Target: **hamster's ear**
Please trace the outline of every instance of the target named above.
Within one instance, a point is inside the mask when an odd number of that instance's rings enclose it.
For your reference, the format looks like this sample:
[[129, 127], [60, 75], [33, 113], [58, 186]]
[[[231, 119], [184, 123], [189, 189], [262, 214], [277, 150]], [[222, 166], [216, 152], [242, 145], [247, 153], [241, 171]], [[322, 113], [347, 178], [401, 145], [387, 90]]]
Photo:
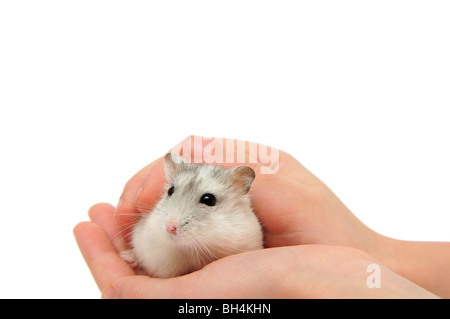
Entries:
[[170, 182], [174, 177], [179, 166], [182, 165], [188, 161], [175, 153], [167, 153], [164, 158], [164, 167], [165, 177], [168, 182]]
[[246, 194], [249, 192], [251, 185], [253, 182], [255, 178], [255, 173], [253, 169], [249, 166], [241, 166], [231, 169], [233, 183], [242, 194]]

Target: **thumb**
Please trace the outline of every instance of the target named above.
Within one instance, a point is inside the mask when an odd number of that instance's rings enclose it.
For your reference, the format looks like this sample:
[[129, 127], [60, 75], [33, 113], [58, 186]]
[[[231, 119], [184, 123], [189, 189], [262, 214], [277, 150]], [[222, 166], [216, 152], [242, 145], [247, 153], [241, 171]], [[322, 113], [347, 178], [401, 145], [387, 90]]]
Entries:
[[[202, 269], [186, 275], [172, 278], [153, 278], [145, 276], [126, 276], [116, 279], [101, 292], [104, 299], [114, 298], [124, 299], [157, 298], [183, 299], [188, 298], [270, 298], [281, 293], [278, 288], [280, 270], [286, 270], [286, 267], [280, 267], [284, 264], [276, 261], [283, 260], [297, 269], [296, 258], [292, 258], [291, 249], [281, 249], [269, 249], [257, 250], [225, 257], [213, 262]], [[279, 267], [273, 267], [274, 262]]]

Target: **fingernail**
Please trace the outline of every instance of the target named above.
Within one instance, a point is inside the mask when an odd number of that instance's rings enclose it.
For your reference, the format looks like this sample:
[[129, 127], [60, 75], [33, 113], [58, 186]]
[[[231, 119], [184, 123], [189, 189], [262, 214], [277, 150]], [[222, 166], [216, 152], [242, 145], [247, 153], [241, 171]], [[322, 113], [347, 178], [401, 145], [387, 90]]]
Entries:
[[116, 294], [114, 288], [112, 286], [108, 286], [110, 287], [105, 288], [102, 293], [102, 299], [115, 299]]

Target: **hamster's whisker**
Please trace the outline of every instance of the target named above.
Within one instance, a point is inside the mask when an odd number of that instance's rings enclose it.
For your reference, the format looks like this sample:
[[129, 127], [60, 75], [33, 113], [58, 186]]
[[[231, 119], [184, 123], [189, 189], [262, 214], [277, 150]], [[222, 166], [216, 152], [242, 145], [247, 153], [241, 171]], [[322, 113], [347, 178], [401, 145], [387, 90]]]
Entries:
[[[112, 242], [120, 236], [125, 232], [136, 225], [138, 223], [136, 222], [131, 222], [130, 225], [126, 226], [126, 227], [115, 234], [106, 241], [104, 245], [105, 245]], [[124, 239], [129, 235], [132, 233], [130, 232], [124, 236], [123, 236], [119, 239]], [[122, 227], [125, 225], [129, 224], [127, 222], [126, 224], [117, 226], [112, 228]]]
[[121, 216], [142, 216], [142, 213], [119, 213], [115, 215], [118, 216], [120, 215]]
[[194, 248], [201, 258], [201, 262], [202, 264], [211, 262], [211, 261], [215, 260], [219, 259], [218, 258], [209, 248], [205, 243], [197, 238], [196, 238], [190, 234], [189, 234], [191, 239], [194, 244]]
[[131, 223], [120, 231], [113, 236], [112, 238], [118, 238], [116, 237], [122, 234], [126, 231], [129, 230], [129, 229], [134, 227], [137, 223], [138, 222], [133, 222]]
[[106, 229], [104, 230], [111, 230], [120, 229], [128, 225], [134, 224], [137, 222], [135, 221], [128, 221], [130, 222], [123, 223], [119, 225], [109, 227]]
[[205, 243], [204, 245], [203, 243], [204, 251], [206, 251], [210, 257], [210, 261], [209, 259], [210, 263], [211, 261], [219, 259], [219, 257], [214, 254]]
[[221, 252], [225, 255], [235, 254], [243, 252], [242, 251], [242, 250], [236, 247], [232, 241], [224, 239], [224, 245], [222, 246], [222, 250]]
[[140, 202], [126, 202], [122, 204], [121, 203], [120, 209], [123, 210], [133, 210], [138, 209], [136, 210], [150, 211], [154, 209], [155, 205], [152, 205]]
[[141, 201], [137, 201], [136, 200], [135, 205], [139, 205], [143, 207], [146, 207], [151, 208], [155, 206], [154, 204], [149, 204]]
[[242, 252], [242, 251], [234, 246], [232, 242], [226, 241], [226, 244], [224, 244], [219, 247], [215, 246], [214, 252], [212, 252], [209, 246], [205, 243], [205, 239], [204, 239], [200, 241], [205, 244], [203, 244], [203, 245], [205, 249], [210, 255], [212, 259], [211, 261], [216, 260], [228, 255]]
[[136, 202], [135, 205], [136, 207], [146, 210], [153, 210], [155, 206], [153, 203], [153, 205], [141, 202]]
[[187, 238], [188, 236], [188, 241], [191, 242], [193, 242], [192, 248], [194, 249], [189, 251], [190, 252], [192, 257], [196, 257], [197, 260], [200, 264], [200, 261], [198, 257], [198, 252], [196, 246], [196, 245], [193, 238], [190, 233], [186, 233]]
[[128, 232], [125, 236], [122, 237], [122, 239], [126, 239], [127, 237], [132, 236], [132, 232]]
[[189, 233], [187, 233], [190, 241], [192, 242], [193, 251], [191, 251], [193, 256], [197, 261], [199, 266], [202, 266], [204, 263], [202, 256], [201, 251], [199, 251], [199, 244], [195, 238]]

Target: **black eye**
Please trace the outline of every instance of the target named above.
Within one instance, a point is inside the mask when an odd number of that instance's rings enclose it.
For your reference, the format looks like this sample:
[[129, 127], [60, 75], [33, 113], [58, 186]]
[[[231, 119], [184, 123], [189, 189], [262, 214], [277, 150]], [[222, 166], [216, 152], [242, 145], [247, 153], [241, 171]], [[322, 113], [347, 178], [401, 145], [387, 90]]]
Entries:
[[174, 192], [174, 186], [171, 186], [169, 189], [167, 194], [169, 195], [167, 196], [171, 196]]
[[214, 206], [216, 204], [216, 200], [215, 196], [209, 193], [205, 193], [207, 194], [203, 194], [200, 199], [200, 203], [204, 204], [208, 206]]

